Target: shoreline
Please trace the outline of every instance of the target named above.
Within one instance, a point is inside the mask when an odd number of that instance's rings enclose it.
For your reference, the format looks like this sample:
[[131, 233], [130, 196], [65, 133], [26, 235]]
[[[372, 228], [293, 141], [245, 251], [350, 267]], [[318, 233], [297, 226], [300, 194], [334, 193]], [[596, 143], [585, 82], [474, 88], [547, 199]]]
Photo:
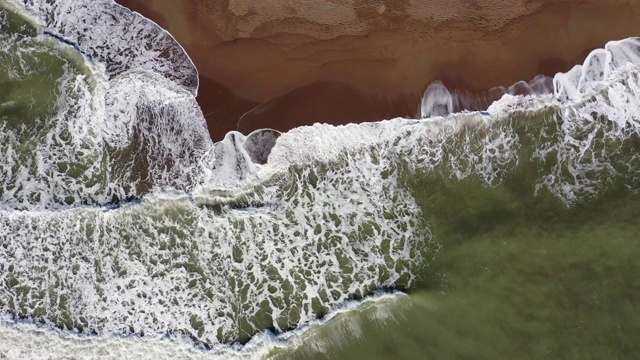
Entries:
[[381, 120], [396, 117], [418, 117], [422, 93], [433, 81], [440, 80], [451, 91], [481, 97], [493, 88], [502, 86], [506, 88], [519, 81], [528, 82], [538, 75], [552, 76], [580, 64], [591, 50], [604, 46], [607, 41], [640, 35], [640, 5], [628, 0], [616, 0], [603, 4], [595, 0], [564, 2], [547, 0], [533, 1], [489, 1], [475, 8], [471, 6], [477, 2], [461, 0], [453, 4], [437, 1], [427, 4], [410, 5], [402, 1], [368, 2], [358, 7], [336, 0], [321, 5], [305, 0], [297, 0], [296, 9], [276, 0], [255, 4], [247, 0], [174, 2], [170, 0], [116, 0], [121, 4], [151, 19], [170, 32], [189, 54], [200, 74], [200, 86], [197, 99], [207, 120], [209, 131], [214, 141], [221, 140], [230, 129], [247, 134], [256, 129], [267, 128], [285, 131], [298, 126], [322, 122], [336, 125]]

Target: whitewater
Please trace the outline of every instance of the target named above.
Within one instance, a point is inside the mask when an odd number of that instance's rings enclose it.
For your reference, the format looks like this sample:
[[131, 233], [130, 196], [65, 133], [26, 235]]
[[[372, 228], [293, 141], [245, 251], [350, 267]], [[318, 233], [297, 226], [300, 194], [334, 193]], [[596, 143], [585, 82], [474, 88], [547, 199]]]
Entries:
[[[567, 209], [621, 185], [634, 195], [640, 186], [640, 159], [636, 151], [640, 134], [640, 39], [615, 40], [588, 55], [584, 63], [554, 77], [549, 94], [504, 95], [482, 112], [452, 112], [451, 94], [440, 86], [422, 99], [424, 119], [397, 119], [341, 126], [321, 124], [297, 128], [282, 134], [270, 129], [246, 135], [231, 131], [222, 142], [213, 143], [195, 97], [198, 87], [198, 71], [175, 38], [151, 21], [108, 0], [91, 1], [3, 0], [0, 4], [0, 65], [5, 81], [18, 84], [0, 99], [0, 334], [0, 357], [63, 358], [75, 357], [134, 358], [251, 358], [267, 356], [273, 349], [296, 347], [308, 333], [341, 314], [404, 298], [437, 255], [440, 245], [408, 179], [420, 176], [438, 176], [450, 183], [476, 177], [488, 188], [497, 187], [524, 162], [537, 164], [538, 171], [531, 180], [534, 196], [549, 194]], [[444, 104], [445, 112], [433, 111], [434, 104]], [[37, 83], [37, 93], [24, 92]]]

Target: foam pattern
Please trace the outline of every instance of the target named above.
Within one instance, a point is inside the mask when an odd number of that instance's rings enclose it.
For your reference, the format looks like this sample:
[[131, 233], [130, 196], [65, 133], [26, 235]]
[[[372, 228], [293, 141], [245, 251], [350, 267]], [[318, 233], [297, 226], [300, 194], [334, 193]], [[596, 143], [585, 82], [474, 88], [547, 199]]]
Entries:
[[[630, 64], [640, 64], [640, 38], [628, 38], [623, 40], [608, 42], [603, 49], [596, 49], [587, 56], [583, 64], [576, 65], [566, 73], [559, 73], [554, 76], [552, 82], [552, 89], [549, 89], [548, 78], [539, 76], [528, 83], [520, 81], [506, 89], [502, 87], [492, 89], [482, 96], [472, 96], [468, 94], [459, 94], [446, 88], [440, 81], [436, 81], [429, 85], [424, 94], [421, 101], [421, 114], [423, 118], [446, 115], [450, 113], [465, 110], [484, 110], [487, 102], [483, 97], [494, 97], [499, 98], [505, 94], [513, 95], [536, 96], [551, 92], [558, 101], [563, 102], [578, 101], [616, 75], [616, 71]], [[475, 97], [475, 102], [471, 100]]]
[[283, 348], [291, 349], [300, 346], [309, 346], [310, 340], [320, 354], [323, 346], [339, 346], [340, 344], [322, 344], [313, 338], [313, 333], [326, 323], [335, 319], [337, 326], [349, 336], [357, 335], [358, 326], [345, 326], [341, 324], [338, 316], [349, 312], [370, 311], [370, 317], [380, 321], [387, 321], [393, 317], [393, 313], [388, 308], [407, 308], [406, 296], [402, 293], [394, 293], [377, 293], [363, 301], [350, 301], [326, 315], [323, 320], [316, 320], [296, 330], [277, 335], [266, 333], [259, 334], [242, 347], [217, 344], [206, 349], [195, 345], [190, 339], [178, 336], [167, 337], [160, 339], [150, 337], [107, 335], [88, 335], [57, 330], [29, 322], [17, 321], [6, 316], [0, 317], [0, 336], [3, 340], [0, 344], [0, 357], [11, 359], [17, 358], [50, 359], [88, 358], [113, 359], [133, 358], [138, 359], [209, 359], [213, 360], [248, 359], [264, 359], [271, 351]]
[[429, 85], [423, 96], [421, 104], [421, 114], [422, 118], [425, 118], [433, 116], [443, 116], [453, 112], [453, 96], [441, 81], [435, 81]]
[[578, 101], [606, 81], [611, 79], [618, 75], [617, 70], [630, 66], [637, 66], [640, 62], [640, 38], [630, 38], [618, 41], [611, 41], [606, 44], [604, 49], [597, 49], [593, 51], [588, 55], [583, 64], [574, 66], [568, 73], [558, 73], [554, 78], [554, 93], [557, 99], [561, 101]]
[[102, 98], [104, 102], [104, 119], [101, 125], [101, 134], [111, 177], [109, 194], [116, 194], [121, 198], [141, 196], [155, 188], [188, 191], [194, 186], [203, 182], [203, 167], [212, 168], [213, 156], [212, 145], [200, 107], [192, 95], [174, 83], [157, 74], [144, 71], [129, 71], [109, 81], [108, 86]]
[[192, 62], [184, 50], [170, 34], [156, 24], [137, 13], [132, 12], [110, 0], [94, 0], [90, 1], [76, 0], [11, 0], [26, 8], [34, 16], [39, 19], [47, 32], [60, 37], [72, 43], [85, 54], [105, 67], [106, 74], [111, 78], [130, 70], [143, 70], [161, 74], [195, 95], [198, 87], [198, 73]]
[[[73, 64], [66, 63], [63, 75], [51, 87], [49, 94], [57, 93], [58, 97], [50, 112], [37, 117], [18, 118], [9, 114], [8, 121], [0, 125], [3, 130], [0, 134], [0, 148], [5, 156], [0, 168], [0, 208], [29, 209], [53, 209], [84, 204], [106, 204], [116, 200], [139, 197], [155, 188], [162, 189], [187, 190], [195, 184], [202, 182], [203, 174], [201, 167], [213, 161], [212, 147], [201, 112], [193, 96], [180, 87], [158, 75], [146, 72], [127, 72], [108, 82], [93, 81], [91, 74], [81, 75]], [[41, 74], [28, 65], [34, 58], [22, 59], [23, 53], [18, 53], [15, 63], [25, 65], [13, 77], [21, 76], [26, 81]], [[40, 44], [43, 54], [56, 50]]]
[[533, 155], [534, 159], [544, 163], [549, 163], [548, 159], [553, 159], [552, 165], [548, 172], [542, 175], [537, 185], [537, 189], [546, 188], [566, 203], [571, 204], [601, 194], [604, 190], [621, 181], [630, 190], [637, 191], [640, 181], [640, 157], [637, 152], [636, 146], [640, 137], [640, 70], [634, 65], [627, 64], [619, 70], [613, 71], [605, 83], [586, 85], [595, 89], [587, 98], [561, 110], [556, 116], [550, 118], [541, 131], [539, 138], [540, 143]]
[[90, 204], [104, 205], [116, 201], [139, 197], [155, 189], [187, 190], [203, 181], [202, 165], [211, 168], [214, 154], [204, 118], [192, 94], [181, 86], [157, 73], [144, 70], [130, 70], [108, 79], [102, 71], [77, 52], [75, 47], [43, 35], [2, 34], [0, 44], [5, 50], [2, 54], [2, 76], [13, 85], [5, 96], [0, 135], [0, 149], [4, 155], [0, 170], [0, 209], [53, 209]]
[[84, 209], [49, 212], [2, 213], [0, 225], [0, 283], [8, 284], [0, 290], [2, 305], [6, 310], [49, 323], [103, 333], [136, 333], [154, 337], [173, 332], [185, 333], [208, 344], [242, 339], [268, 327], [287, 329], [306, 322], [355, 296], [364, 296], [380, 286], [409, 286], [413, 280], [412, 268], [422, 261], [422, 255], [431, 242], [427, 227], [419, 221], [420, 210], [407, 192], [396, 188], [396, 175], [390, 174], [383, 179], [381, 173], [390, 169], [384, 159], [344, 154], [350, 157], [339, 166], [294, 167], [277, 185], [266, 189], [248, 199], [246, 203], [274, 203], [279, 205], [267, 209], [250, 207], [214, 209], [196, 206], [187, 197], [157, 198], [115, 210]]
[[[0, 152], [3, 160], [0, 164], [0, 208], [26, 208], [54, 203], [63, 204], [81, 198], [90, 198], [101, 192], [105, 186], [103, 170], [99, 166], [101, 155], [98, 148], [99, 140], [96, 136], [99, 132], [99, 126], [85, 120], [95, 114], [91, 101], [90, 86], [85, 77], [78, 73], [78, 68], [66, 52], [67, 48], [45, 40], [18, 36], [8, 37], [0, 35], [0, 45], [6, 50], [2, 54], [2, 76], [15, 83], [24, 85], [16, 86], [6, 93], [0, 129]], [[48, 65], [56, 68], [61, 77], [54, 81], [42, 80], [51, 69]], [[79, 189], [86, 194], [75, 197]], [[20, 52], [20, 48], [30, 50]]]
[[456, 89], [450, 90], [440, 81], [435, 81], [430, 84], [425, 91], [422, 97], [420, 106], [421, 118], [428, 118], [436, 116], [445, 116], [449, 114], [465, 111], [480, 111], [485, 110], [495, 102], [505, 96], [539, 96], [553, 93], [553, 79], [547, 76], [539, 75], [529, 82], [519, 81], [508, 87], [500, 86], [481, 92], [473, 92], [466, 90]]
[[[420, 209], [405, 182], [408, 177], [437, 173], [452, 181], [473, 177], [496, 187], [524, 160], [540, 164], [535, 191], [548, 191], [568, 207], [620, 183], [635, 192], [640, 184], [637, 144], [639, 139], [640, 75], [637, 38], [613, 42], [589, 56], [583, 65], [554, 78], [554, 94], [505, 95], [487, 109], [489, 113], [463, 112], [421, 120], [399, 119], [345, 126], [317, 124], [262, 138], [232, 132], [216, 145], [209, 138], [204, 119], [180, 69], [144, 60], [149, 54], [127, 58], [109, 54], [120, 45], [79, 37], [94, 12], [119, 16], [111, 3], [29, 1], [26, 5], [47, 25], [77, 43], [97, 64], [46, 36], [0, 38], [17, 84], [40, 76], [27, 58], [53, 51], [61, 73], [47, 84], [57, 97], [43, 109], [28, 104], [25, 118], [3, 115], [0, 148], [4, 159], [0, 166], [0, 311], [18, 318], [32, 319], [48, 328], [71, 329], [111, 341], [113, 333], [145, 335], [137, 344], [179, 334], [211, 346], [263, 336], [266, 328], [278, 332], [299, 328], [354, 298], [368, 297], [378, 288], [409, 288], [416, 279], [416, 269], [425, 265], [439, 248]], [[34, 328], [11, 325], [19, 329], [28, 345]], [[116, 208], [106, 205], [113, 199], [139, 199]], [[38, 130], [26, 132], [25, 121], [32, 121]], [[107, 16], [105, 22], [120, 26], [118, 17]], [[122, 15], [127, 24], [143, 20]], [[12, 107], [12, 100], [3, 100], [1, 106]], [[533, 141], [534, 151], [522, 151]], [[0, 354], [10, 351], [0, 343]]]

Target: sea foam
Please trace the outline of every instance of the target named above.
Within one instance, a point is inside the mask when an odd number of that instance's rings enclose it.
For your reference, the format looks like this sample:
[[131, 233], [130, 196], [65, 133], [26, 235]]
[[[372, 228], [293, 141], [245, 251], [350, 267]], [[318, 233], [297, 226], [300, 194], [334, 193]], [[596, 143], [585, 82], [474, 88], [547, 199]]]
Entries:
[[[18, 130], [2, 132], [11, 142], [1, 151], [15, 157], [10, 166], [4, 164], [2, 208], [0, 212], [0, 274], [0, 304], [4, 312], [36, 321], [44, 326], [3, 321], [0, 330], [13, 340], [0, 345], [0, 354], [26, 354], [10, 347], [42, 341], [43, 347], [61, 343], [61, 355], [117, 357], [117, 351], [133, 348], [147, 355], [149, 348], [186, 352], [195, 358], [226, 354], [252, 356], [274, 345], [263, 343], [266, 328], [297, 336], [320, 316], [356, 298], [366, 298], [379, 288], [409, 288], [416, 279], [415, 269], [428, 261], [439, 248], [411, 191], [401, 184], [411, 175], [445, 168], [453, 181], [473, 176], [495, 187], [522, 161], [546, 162], [551, 156], [559, 161], [540, 170], [536, 191], [548, 190], [568, 206], [597, 193], [621, 175], [632, 189], [637, 189], [637, 157], [621, 157], [625, 149], [616, 145], [638, 135], [639, 78], [637, 38], [611, 42], [568, 73], [555, 75], [553, 95], [505, 95], [488, 108], [488, 114], [464, 112], [422, 120], [398, 119], [357, 125], [335, 126], [320, 124], [297, 128], [283, 134], [260, 137], [232, 132], [221, 143], [212, 143], [195, 99], [197, 72], [175, 40], [149, 21], [110, 2], [64, 1], [29, 1], [18, 4], [38, 18], [43, 28], [37, 39], [47, 37], [44, 28], [68, 40], [85, 55], [89, 73], [70, 67], [56, 84], [61, 94], [34, 152], [14, 156], [25, 142]], [[524, 139], [520, 124], [510, 121], [519, 114], [533, 114], [551, 108], [557, 116], [542, 118], [532, 134], [539, 146], [529, 159], [518, 158]], [[162, 343], [166, 334], [182, 334], [215, 350], [197, 349], [187, 341]], [[115, 209], [107, 206], [113, 198], [141, 200]], [[75, 164], [77, 172], [59, 168], [62, 163]], [[247, 346], [221, 345], [251, 339]], [[171, 57], [156, 58], [166, 46]], [[145, 334], [124, 339], [113, 334]], [[81, 329], [92, 336], [72, 333]]]

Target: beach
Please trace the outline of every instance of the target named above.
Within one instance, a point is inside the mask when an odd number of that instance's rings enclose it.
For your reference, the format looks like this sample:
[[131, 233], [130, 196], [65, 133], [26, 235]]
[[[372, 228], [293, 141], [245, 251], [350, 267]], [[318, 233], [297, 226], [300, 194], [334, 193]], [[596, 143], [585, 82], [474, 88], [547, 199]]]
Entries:
[[126, 8], [112, 0], [0, 1], [0, 211], [0, 359], [46, 358], [51, 359], [450, 359], [627, 359], [639, 354], [640, 270], [640, 52], [639, 1], [315, 1], [309, 0], [129, 1]]
[[271, 128], [282, 131], [316, 122], [334, 124], [356, 123], [401, 117], [419, 117], [420, 98], [430, 83], [440, 79], [449, 90], [472, 93], [471, 98], [483, 98], [492, 87], [508, 87], [518, 81], [528, 82], [538, 75], [552, 76], [582, 62], [590, 50], [602, 47], [607, 41], [640, 35], [640, 3], [632, 0], [586, 1], [439, 1], [419, 2], [397, 1], [336, 1], [320, 2], [300, 0], [294, 2], [270, 1], [256, 3], [247, 0], [227, 1], [117, 0], [121, 4], [151, 19], [170, 32], [187, 51], [200, 73], [199, 103], [205, 115], [212, 138], [219, 141], [228, 131], [238, 130], [246, 134], [256, 129]]

